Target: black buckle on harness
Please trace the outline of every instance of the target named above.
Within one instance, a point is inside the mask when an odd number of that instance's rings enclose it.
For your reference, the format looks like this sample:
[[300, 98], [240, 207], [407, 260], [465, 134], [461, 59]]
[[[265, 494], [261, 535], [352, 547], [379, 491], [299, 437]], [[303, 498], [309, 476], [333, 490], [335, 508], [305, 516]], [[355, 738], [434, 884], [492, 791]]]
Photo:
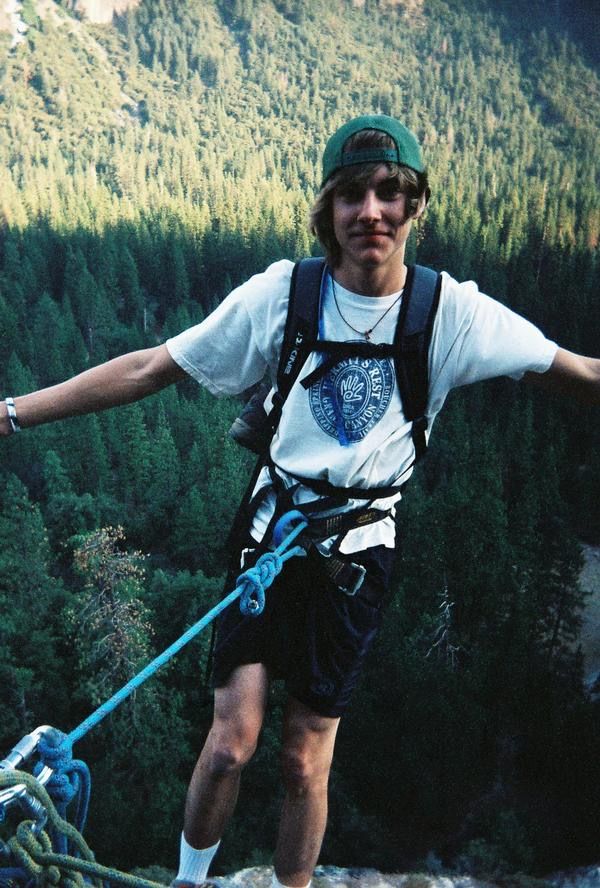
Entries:
[[352, 563], [348, 566], [353, 569], [354, 578], [351, 586], [339, 586], [340, 590], [349, 596], [355, 596], [362, 586], [366, 573], [366, 569], [363, 565]]
[[352, 562], [345, 561], [327, 552], [318, 549], [319, 555], [324, 559], [323, 564], [327, 577], [345, 594], [351, 597], [356, 595], [359, 591], [363, 584], [367, 571], [363, 565]]

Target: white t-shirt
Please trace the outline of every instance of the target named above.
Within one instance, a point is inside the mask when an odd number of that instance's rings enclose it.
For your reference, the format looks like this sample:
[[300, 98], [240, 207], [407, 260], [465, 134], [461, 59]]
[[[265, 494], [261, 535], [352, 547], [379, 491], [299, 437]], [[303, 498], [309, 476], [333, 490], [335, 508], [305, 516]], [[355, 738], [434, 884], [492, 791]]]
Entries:
[[[410, 477], [414, 455], [410, 424], [403, 414], [392, 358], [344, 358], [307, 391], [298, 382], [323, 361], [323, 355], [312, 352], [286, 400], [271, 448], [272, 460], [289, 487], [295, 480], [292, 476], [323, 479], [338, 487], [370, 487], [398, 485]], [[479, 291], [474, 282], [459, 283], [444, 273], [429, 355], [430, 392], [427, 413], [429, 431], [451, 388], [502, 375], [520, 379], [527, 370], [542, 373], [549, 369], [557, 349], [534, 325]], [[166, 342], [171, 357], [190, 375], [216, 396], [238, 394], [263, 378], [267, 370], [275, 381], [284, 331], [293, 262], [282, 259], [234, 290], [204, 321]], [[327, 274], [322, 293], [320, 338], [330, 340], [362, 340], [358, 331], [373, 329], [372, 342], [393, 342], [401, 302], [397, 293], [378, 298], [352, 293], [336, 283], [337, 306], [333, 297], [331, 279]], [[395, 527], [392, 516], [375, 524], [351, 530], [344, 539], [340, 550], [348, 553], [379, 544], [394, 547]], [[263, 501], [251, 530], [260, 539], [275, 505], [272, 491]], [[315, 492], [301, 485], [293, 500], [299, 504], [315, 499]], [[377, 508], [388, 509], [399, 500], [399, 494], [374, 502]], [[257, 481], [257, 489], [270, 482], [266, 470]], [[350, 501], [346, 509], [364, 505], [365, 500]]]

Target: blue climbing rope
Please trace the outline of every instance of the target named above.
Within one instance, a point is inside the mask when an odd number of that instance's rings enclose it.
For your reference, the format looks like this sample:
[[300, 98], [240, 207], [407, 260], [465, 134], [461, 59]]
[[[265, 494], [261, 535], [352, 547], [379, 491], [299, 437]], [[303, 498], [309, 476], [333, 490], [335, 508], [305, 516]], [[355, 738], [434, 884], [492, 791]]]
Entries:
[[281, 530], [296, 522], [274, 550], [264, 553], [258, 560], [255, 566], [242, 573], [238, 579], [235, 588], [203, 617], [192, 626], [111, 697], [66, 736], [63, 745], [69, 747], [79, 740], [171, 659], [236, 599], [240, 598], [240, 609], [245, 615], [257, 616], [263, 611], [265, 600], [265, 591], [271, 584], [282, 568], [284, 562], [295, 556], [304, 556], [307, 552], [300, 546], [292, 547], [292, 543], [307, 526], [307, 520], [301, 512], [294, 510], [283, 515], [277, 525], [277, 538], [281, 537]]
[[[72, 746], [77, 742], [173, 657], [232, 603], [239, 598], [242, 613], [250, 617], [258, 616], [265, 607], [265, 593], [289, 558], [307, 555], [303, 546], [292, 544], [309, 523], [300, 511], [293, 510], [284, 514], [275, 527], [273, 538], [276, 548], [261, 555], [254, 566], [238, 576], [234, 590], [230, 593], [73, 730], [68, 735], [48, 726], [35, 730], [17, 745], [8, 758], [0, 762], [0, 789], [4, 783], [15, 787], [7, 792], [12, 801], [17, 797], [22, 805], [35, 818], [37, 831], [45, 844], [42, 850], [40, 846], [16, 853], [19, 862], [28, 864], [24, 868], [0, 867], [0, 885], [10, 884], [12, 879], [29, 881], [31, 871], [41, 871], [41, 864], [34, 861], [32, 854], [46, 865], [63, 866], [70, 872], [77, 865], [83, 872], [103, 870], [87, 861], [77, 861], [68, 854], [79, 840], [87, 815], [91, 783], [88, 769], [84, 762], [72, 759]], [[17, 762], [25, 760], [35, 749], [40, 757], [32, 775], [17, 770]], [[110, 874], [116, 881], [148, 887], [152, 884], [104, 869], [102, 875]], [[66, 822], [66, 808], [76, 798], [77, 806], [73, 827]], [[35, 845], [34, 831], [28, 829], [24, 842]], [[79, 875], [76, 880], [69, 877], [69, 885], [84, 885]], [[4, 816], [6, 804], [0, 798], [0, 822]], [[40, 832], [50, 819], [51, 835]], [[18, 786], [21, 777], [26, 786]], [[47, 792], [43, 789], [42, 782], [46, 782]], [[45, 803], [40, 804], [40, 793]]]
[[[65, 735], [56, 729], [51, 729], [51, 731], [41, 736], [37, 746], [40, 760], [33, 771], [34, 776], [39, 776], [44, 766], [53, 770], [46, 784], [46, 790], [54, 803], [59, 816], [65, 820], [68, 806], [76, 799], [77, 805], [72, 823], [78, 832], [83, 832], [87, 818], [91, 791], [91, 779], [89, 770], [85, 762], [72, 758], [72, 745], [65, 742]], [[54, 847], [61, 853], [68, 853], [67, 837], [59, 832], [52, 835]]]
[[[307, 525], [307, 521], [303, 513], [297, 510], [291, 510], [283, 515], [276, 524], [273, 531], [273, 540], [276, 545], [276, 549], [265, 553], [259, 558], [254, 566], [241, 574], [236, 583], [236, 589], [241, 589], [240, 606], [241, 612], [247, 616], [256, 616], [263, 611], [265, 603], [265, 591], [272, 583], [281, 570], [285, 561], [292, 557], [306, 555], [306, 551], [300, 546], [288, 549], [292, 542]], [[284, 536], [288, 527], [297, 521], [295, 526]]]

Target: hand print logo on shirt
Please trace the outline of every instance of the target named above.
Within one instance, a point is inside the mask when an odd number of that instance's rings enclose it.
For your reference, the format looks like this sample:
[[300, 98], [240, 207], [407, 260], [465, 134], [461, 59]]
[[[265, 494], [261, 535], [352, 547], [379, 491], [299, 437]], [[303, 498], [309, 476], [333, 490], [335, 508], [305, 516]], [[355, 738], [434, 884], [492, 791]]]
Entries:
[[319, 381], [309, 389], [310, 408], [316, 422], [324, 432], [344, 444], [361, 441], [381, 419], [390, 404], [395, 384], [395, 375], [392, 362], [389, 358], [372, 358], [352, 357], [341, 360]]

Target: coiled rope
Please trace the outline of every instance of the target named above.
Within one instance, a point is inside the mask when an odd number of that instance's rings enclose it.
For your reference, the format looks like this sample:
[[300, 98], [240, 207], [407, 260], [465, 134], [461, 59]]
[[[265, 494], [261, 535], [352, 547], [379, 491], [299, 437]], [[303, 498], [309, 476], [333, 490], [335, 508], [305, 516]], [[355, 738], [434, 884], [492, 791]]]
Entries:
[[[37, 831], [34, 821], [23, 820], [17, 827], [15, 834], [5, 843], [14, 859], [29, 879], [33, 879], [37, 885], [53, 885], [68, 888], [84, 888], [84, 875], [90, 877], [98, 888], [102, 888], [103, 881], [114, 882], [135, 888], [159, 888], [159, 884], [97, 864], [93, 853], [77, 829], [58, 814], [57, 810], [45, 788], [41, 786], [34, 776], [24, 771], [0, 771], [0, 789], [24, 783], [29, 795], [43, 806], [52, 829], [65, 838], [78, 856], [55, 852], [51, 838], [45, 830]], [[18, 870], [11, 873], [16, 877]]]

